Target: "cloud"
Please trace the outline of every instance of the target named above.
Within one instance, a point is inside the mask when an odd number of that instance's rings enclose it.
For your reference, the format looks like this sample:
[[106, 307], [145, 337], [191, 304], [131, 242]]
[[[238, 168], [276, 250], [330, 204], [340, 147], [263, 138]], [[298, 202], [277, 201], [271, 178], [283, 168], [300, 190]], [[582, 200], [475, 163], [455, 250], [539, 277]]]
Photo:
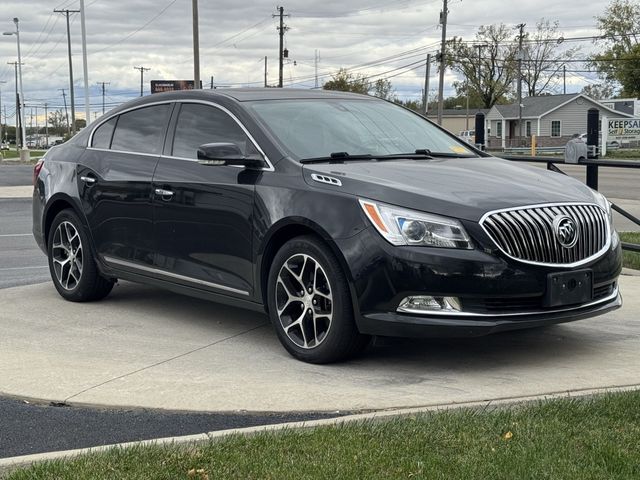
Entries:
[[[323, 81], [339, 68], [365, 64], [389, 57], [385, 64], [366, 66], [356, 71], [369, 74], [378, 74], [421, 59], [429, 52], [436, 53], [441, 33], [437, 24], [442, 2], [430, 0], [392, 0], [312, 1], [292, 0], [285, 5], [287, 32], [285, 38], [290, 58], [284, 69], [285, 84], [306, 87], [314, 86], [314, 50], [320, 50], [319, 72]], [[145, 91], [151, 79], [192, 79], [191, 1], [184, 0], [85, 0], [88, 38], [90, 94], [93, 110], [100, 110], [102, 98], [97, 82], [110, 82], [107, 91], [107, 104], [115, 104], [136, 96], [139, 91], [139, 72], [132, 67], [142, 65], [151, 69], [145, 76]], [[201, 76], [206, 85], [213, 75], [215, 85], [260, 85], [263, 80], [263, 58], [267, 55], [269, 83], [277, 83], [277, 22], [275, 6], [271, 1], [240, 2], [229, 0], [210, 2], [199, 0], [200, 22]], [[64, 15], [53, 13], [54, 8], [78, 9], [79, 0], [3, 0], [0, 30], [13, 30], [12, 16], [20, 17], [24, 88], [27, 103], [62, 106], [60, 88], [69, 88], [65, 20]], [[587, 0], [581, 3], [579, 20], [572, 5], [547, 0], [513, 3], [506, 8], [503, 1], [489, 0], [484, 2], [456, 1], [450, 3], [448, 35], [472, 39], [479, 25], [501, 22], [509, 25], [524, 22], [531, 28], [541, 16], [559, 21], [565, 36], [590, 35], [596, 32], [594, 17], [604, 10], [601, 0]], [[12, 102], [13, 68], [5, 64], [16, 60], [15, 37], [2, 36], [0, 40], [0, 80], [4, 80], [3, 101]], [[79, 14], [71, 17], [72, 47], [77, 110], [82, 112], [83, 88]], [[419, 98], [424, 81], [424, 69], [416, 69], [390, 79], [399, 93], [408, 98]], [[400, 53], [426, 46], [409, 59]], [[453, 75], [447, 75], [446, 93], [452, 93]], [[431, 87], [437, 87], [437, 69], [432, 68]], [[578, 89], [585, 83], [573, 78], [569, 85]], [[594, 48], [586, 43], [583, 54]]]

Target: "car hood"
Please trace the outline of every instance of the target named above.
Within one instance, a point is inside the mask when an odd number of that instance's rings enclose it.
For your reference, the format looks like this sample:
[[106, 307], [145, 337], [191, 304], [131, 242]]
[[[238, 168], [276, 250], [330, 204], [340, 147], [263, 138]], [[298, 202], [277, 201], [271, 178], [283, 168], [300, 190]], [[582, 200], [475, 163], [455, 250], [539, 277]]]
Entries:
[[[305, 179], [309, 184], [320, 188], [335, 189], [361, 197], [427, 212], [474, 221], [478, 221], [487, 211], [520, 206], [560, 202], [586, 202], [591, 203], [595, 201], [592, 190], [582, 183], [570, 177], [536, 167], [490, 157], [484, 158], [455, 158], [424, 160], [409, 160], [348, 162], [337, 164], [322, 164], [304, 165]], [[342, 186], [320, 183], [311, 177], [312, 172], [340, 179]]]

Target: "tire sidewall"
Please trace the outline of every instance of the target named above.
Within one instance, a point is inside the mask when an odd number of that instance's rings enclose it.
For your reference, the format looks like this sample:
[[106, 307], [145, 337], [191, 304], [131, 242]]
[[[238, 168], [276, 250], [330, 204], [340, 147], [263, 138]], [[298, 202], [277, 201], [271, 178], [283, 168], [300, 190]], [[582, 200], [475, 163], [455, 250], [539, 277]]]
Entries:
[[[89, 282], [90, 272], [95, 270], [95, 265], [88, 236], [83, 225], [78, 216], [73, 210], [64, 210], [57, 214], [52, 223], [47, 240], [47, 254], [50, 274], [54, 285], [56, 289], [63, 298], [70, 300], [81, 300], [84, 296], [83, 292], [86, 291]], [[71, 223], [79, 234], [82, 246], [82, 255], [83, 269], [80, 280], [76, 286], [70, 290], [64, 288], [57, 280], [53, 266], [53, 239], [58, 226], [65, 221]]]
[[[310, 362], [323, 363], [332, 357], [336, 357], [335, 344], [343, 335], [352, 335], [355, 327], [353, 316], [353, 310], [347, 282], [341, 267], [332, 252], [319, 241], [311, 237], [299, 237], [288, 242], [278, 251], [273, 260], [268, 279], [268, 298], [269, 316], [281, 342], [290, 354], [299, 359]], [[285, 262], [294, 254], [305, 254], [311, 256], [324, 270], [332, 292], [333, 312], [332, 323], [325, 339], [316, 347], [309, 349], [302, 348], [295, 344], [286, 334], [277, 313], [276, 300], [276, 284], [279, 273]]]

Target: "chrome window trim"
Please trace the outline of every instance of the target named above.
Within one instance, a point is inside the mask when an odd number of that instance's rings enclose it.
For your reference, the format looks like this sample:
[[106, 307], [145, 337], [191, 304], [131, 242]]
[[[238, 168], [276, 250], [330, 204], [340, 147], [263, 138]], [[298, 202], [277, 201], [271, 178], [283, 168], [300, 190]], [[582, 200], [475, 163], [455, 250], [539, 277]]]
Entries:
[[567, 312], [590, 307], [613, 300], [619, 296], [619, 287], [616, 285], [613, 293], [607, 297], [584, 304], [561, 309], [557, 309], [541, 311], [528, 311], [504, 313], [478, 313], [459, 311], [442, 311], [420, 310], [411, 310], [398, 307], [396, 311], [405, 314], [409, 314], [431, 316], [441, 316], [460, 317], [481, 318], [504, 317], [518, 317], [540, 315], [544, 315]]
[[484, 225], [484, 221], [490, 216], [498, 213], [549, 207], [574, 206], [592, 206], [596, 207], [604, 212], [606, 218], [608, 218], [603, 208], [597, 204], [592, 202], [557, 202], [553, 203], [549, 203], [521, 206], [495, 210], [485, 213], [481, 218], [479, 223], [485, 233], [497, 248], [501, 252], [507, 257], [515, 261], [527, 264], [557, 268], [570, 268], [580, 266], [590, 262], [602, 256], [611, 246], [611, 224], [606, 220], [606, 240], [604, 246], [597, 252], [591, 256], [577, 262], [569, 263], [548, 263], [525, 260], [515, 257], [506, 252], [494, 239]]
[[102, 256], [104, 261], [111, 264], [123, 266], [130, 268], [135, 269], [149, 273], [157, 274], [176, 279], [181, 280], [200, 285], [208, 286], [213, 288], [247, 296], [250, 296], [249, 292], [242, 290], [194, 278], [170, 272], [164, 270], [135, 263], [107, 256]]
[[180, 104], [201, 104], [210, 106], [219, 109], [231, 117], [247, 136], [254, 146], [263, 157], [268, 166], [258, 169], [262, 171], [276, 171], [270, 160], [247, 129], [231, 111], [224, 107], [212, 101], [195, 99], [175, 99], [173, 100], [154, 102], [136, 106], [120, 111], [109, 116], [95, 125], [92, 130], [89, 136], [86, 148], [91, 150], [154, 156], [165, 158], [182, 160], [197, 161], [197, 159], [158, 154], [151, 154], [129, 151], [124, 151], [92, 147], [93, 137], [95, 131], [103, 124], [115, 117], [122, 114], [139, 109], [158, 105], [173, 104], [179, 103]]

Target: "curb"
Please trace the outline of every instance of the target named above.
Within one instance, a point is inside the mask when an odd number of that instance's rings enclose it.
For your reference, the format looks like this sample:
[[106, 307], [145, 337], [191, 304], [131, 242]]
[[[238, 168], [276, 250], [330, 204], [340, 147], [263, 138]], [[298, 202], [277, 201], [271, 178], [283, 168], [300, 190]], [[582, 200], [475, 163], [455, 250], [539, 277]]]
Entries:
[[538, 395], [517, 397], [508, 397], [491, 400], [487, 400], [450, 404], [437, 404], [420, 407], [377, 411], [369, 413], [357, 414], [331, 419], [326, 419], [303, 422], [293, 422], [261, 426], [223, 430], [199, 434], [145, 440], [63, 451], [41, 453], [0, 459], [0, 475], [6, 474], [10, 470], [20, 467], [24, 467], [36, 462], [69, 459], [86, 454], [104, 452], [114, 448], [125, 448], [135, 446], [162, 445], [178, 445], [210, 441], [220, 439], [230, 435], [252, 435], [260, 433], [302, 428], [312, 428], [335, 425], [341, 425], [354, 422], [379, 421], [395, 417], [400, 417], [432, 412], [460, 409], [486, 409], [490, 407], [506, 407], [518, 404], [547, 400], [586, 397], [598, 394], [622, 392], [640, 390], [640, 384], [615, 386], [559, 392], [552, 392]]

